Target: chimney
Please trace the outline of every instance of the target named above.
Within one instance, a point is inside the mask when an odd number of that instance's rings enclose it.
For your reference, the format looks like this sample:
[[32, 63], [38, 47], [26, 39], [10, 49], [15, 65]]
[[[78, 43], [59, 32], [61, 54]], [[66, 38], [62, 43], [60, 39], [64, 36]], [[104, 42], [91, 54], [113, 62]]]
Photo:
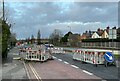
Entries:
[[88, 31], [85, 32], [88, 33]]
[[111, 29], [116, 29], [116, 26], [115, 26]]
[[97, 31], [100, 31], [100, 29], [99, 27]]
[[109, 30], [111, 28], [109, 26], [105, 29]]
[[90, 35], [91, 33], [91, 31], [89, 30]]

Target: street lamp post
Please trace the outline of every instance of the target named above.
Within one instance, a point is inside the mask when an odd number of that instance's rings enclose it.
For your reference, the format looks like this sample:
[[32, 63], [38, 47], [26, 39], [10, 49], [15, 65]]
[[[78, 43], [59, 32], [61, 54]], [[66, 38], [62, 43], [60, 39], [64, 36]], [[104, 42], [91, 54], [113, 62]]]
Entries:
[[3, 1], [3, 22], [5, 20], [5, 16], [4, 7], [4, 0]]
[[70, 32], [71, 30], [71, 26], [66, 26], [70, 28]]

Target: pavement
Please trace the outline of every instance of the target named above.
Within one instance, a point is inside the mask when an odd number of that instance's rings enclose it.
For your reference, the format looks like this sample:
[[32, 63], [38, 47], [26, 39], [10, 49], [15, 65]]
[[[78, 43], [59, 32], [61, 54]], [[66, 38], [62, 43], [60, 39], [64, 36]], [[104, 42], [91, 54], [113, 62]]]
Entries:
[[19, 57], [18, 50], [16, 47], [12, 49], [11, 49], [8, 54], [8, 58], [4, 60], [3, 59], [2, 66], [2, 77], [3, 81], [4, 81], [4, 79], [12, 80], [11, 79], [13, 80], [18, 79], [28, 79], [28, 77], [27, 77], [25, 69], [23, 64], [22, 61], [18, 60], [15, 60], [13, 59]]

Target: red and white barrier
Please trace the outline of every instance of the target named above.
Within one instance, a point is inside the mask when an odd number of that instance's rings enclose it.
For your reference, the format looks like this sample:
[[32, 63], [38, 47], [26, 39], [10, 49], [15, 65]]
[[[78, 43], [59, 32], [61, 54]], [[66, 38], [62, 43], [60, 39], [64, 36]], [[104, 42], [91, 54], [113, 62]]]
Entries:
[[[21, 55], [21, 57], [25, 59], [25, 60], [29, 60], [33, 61], [31, 60], [36, 61], [43, 61], [48, 60], [50, 55], [48, 51], [46, 51], [46, 49], [44, 47], [40, 49], [39, 47], [39, 49], [35, 48], [34, 49], [30, 48], [28, 48], [20, 49]], [[22, 51], [21, 52], [21, 50], [22, 50]]]
[[[105, 62], [104, 58], [104, 54], [107, 52], [109, 51], [107, 51], [93, 50], [85, 50], [81, 49], [79, 50], [80, 49], [74, 51], [73, 59], [83, 61], [81, 62], [85, 62], [93, 64], [104, 64], [104, 60]], [[110, 52], [111, 52], [111, 51], [110, 50]]]
[[60, 53], [58, 54], [62, 53], [64, 53], [66, 52], [62, 49], [64, 48], [55, 47], [54, 48], [50, 48], [52, 51], [52, 53]]

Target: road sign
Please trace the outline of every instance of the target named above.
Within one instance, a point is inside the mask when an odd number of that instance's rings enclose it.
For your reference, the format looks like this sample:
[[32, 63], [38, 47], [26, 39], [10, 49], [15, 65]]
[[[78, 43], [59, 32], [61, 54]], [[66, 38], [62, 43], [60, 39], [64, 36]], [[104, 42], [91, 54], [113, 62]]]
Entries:
[[106, 52], [104, 56], [107, 62], [113, 62], [114, 61], [114, 57], [112, 53], [108, 52]]

